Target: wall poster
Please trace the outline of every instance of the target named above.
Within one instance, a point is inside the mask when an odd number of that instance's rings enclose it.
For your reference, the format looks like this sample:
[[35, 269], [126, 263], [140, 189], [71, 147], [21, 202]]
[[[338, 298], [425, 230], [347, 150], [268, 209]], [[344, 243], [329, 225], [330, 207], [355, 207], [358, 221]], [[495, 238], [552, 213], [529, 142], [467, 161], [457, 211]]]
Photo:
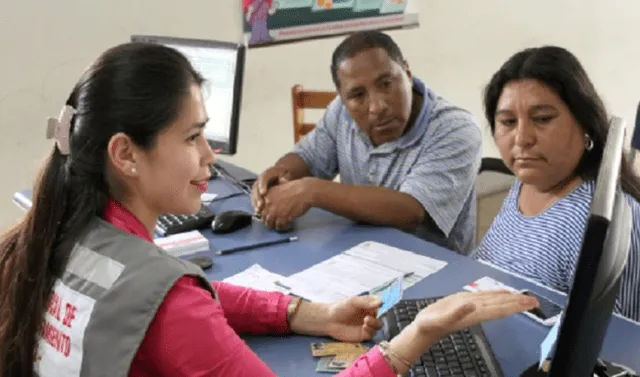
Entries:
[[346, 34], [360, 30], [402, 28], [418, 26], [418, 0], [241, 0], [244, 19], [244, 32], [246, 44], [251, 47], [333, 35]]

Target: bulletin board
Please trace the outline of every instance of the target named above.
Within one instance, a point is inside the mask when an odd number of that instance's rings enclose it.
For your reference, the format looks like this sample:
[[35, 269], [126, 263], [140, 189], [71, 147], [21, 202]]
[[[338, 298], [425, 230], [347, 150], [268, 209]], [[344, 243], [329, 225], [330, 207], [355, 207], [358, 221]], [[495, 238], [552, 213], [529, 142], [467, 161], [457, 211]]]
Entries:
[[345, 34], [361, 30], [403, 28], [419, 26], [418, 13], [418, 0], [241, 0], [244, 20], [244, 34], [246, 44], [250, 47], [263, 46], [273, 44], [334, 35]]

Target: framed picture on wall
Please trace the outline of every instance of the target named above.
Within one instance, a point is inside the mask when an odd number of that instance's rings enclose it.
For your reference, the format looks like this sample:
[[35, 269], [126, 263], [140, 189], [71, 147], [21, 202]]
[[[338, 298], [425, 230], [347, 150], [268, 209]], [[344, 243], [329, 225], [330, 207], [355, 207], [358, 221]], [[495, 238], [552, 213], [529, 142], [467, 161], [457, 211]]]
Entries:
[[250, 47], [254, 47], [334, 35], [347, 34], [359, 30], [405, 28], [418, 26], [418, 0], [240, 0], [243, 12], [245, 42]]

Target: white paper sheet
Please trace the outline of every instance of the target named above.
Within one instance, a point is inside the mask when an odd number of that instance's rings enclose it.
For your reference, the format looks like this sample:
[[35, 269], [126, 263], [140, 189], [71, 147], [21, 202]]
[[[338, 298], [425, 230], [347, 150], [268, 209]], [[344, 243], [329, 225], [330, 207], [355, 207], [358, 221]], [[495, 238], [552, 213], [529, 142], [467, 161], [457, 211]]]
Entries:
[[266, 291], [276, 291], [288, 294], [289, 290], [278, 285], [275, 282], [284, 278], [283, 276], [269, 271], [265, 269], [258, 264], [254, 264], [245, 270], [237, 274], [222, 280], [226, 283]]
[[403, 285], [404, 289], [412, 286], [426, 277], [440, 270], [446, 266], [446, 262], [424, 256], [377, 242], [369, 241], [355, 246], [338, 255], [279, 281], [283, 285], [291, 289], [291, 293], [298, 295], [312, 301], [323, 302], [330, 302], [371, 291], [395, 278], [412, 273], [404, 278]]

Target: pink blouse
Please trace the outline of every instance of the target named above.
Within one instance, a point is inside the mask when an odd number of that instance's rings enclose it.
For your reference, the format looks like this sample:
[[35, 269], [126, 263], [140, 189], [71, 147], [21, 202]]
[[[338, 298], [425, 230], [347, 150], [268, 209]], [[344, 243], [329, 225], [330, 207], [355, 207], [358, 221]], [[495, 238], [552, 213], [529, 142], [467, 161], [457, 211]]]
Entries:
[[[275, 292], [265, 292], [218, 282], [211, 283], [218, 294], [219, 302], [215, 301], [209, 292], [200, 287], [197, 278], [184, 276], [177, 281], [160, 306], [132, 363], [129, 376], [134, 377], [159, 376], [184, 377], [244, 377], [271, 377], [276, 375], [269, 368], [246, 344], [239, 336], [240, 333], [261, 334], [269, 333], [284, 334], [291, 332], [287, 321], [287, 307], [292, 297]], [[348, 368], [339, 373], [339, 377], [396, 377], [376, 346], [362, 356]], [[105, 210], [104, 219], [123, 231], [136, 235], [148, 241], [153, 242], [147, 230], [135, 216], [117, 202], [110, 200]]]

